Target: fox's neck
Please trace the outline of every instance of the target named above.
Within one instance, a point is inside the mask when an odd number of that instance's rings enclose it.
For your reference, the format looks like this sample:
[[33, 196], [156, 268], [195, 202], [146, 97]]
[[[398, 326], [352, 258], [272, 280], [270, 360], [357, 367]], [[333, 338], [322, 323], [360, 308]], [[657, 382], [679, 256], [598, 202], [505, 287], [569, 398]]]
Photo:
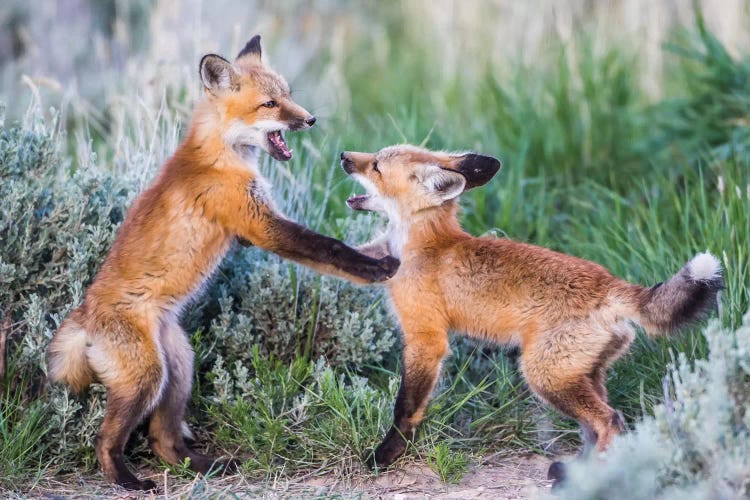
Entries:
[[414, 252], [420, 252], [426, 249], [443, 247], [458, 240], [470, 237], [461, 228], [458, 218], [458, 203], [447, 203], [441, 206], [429, 209], [410, 216], [408, 220], [400, 217], [389, 217], [389, 238], [388, 242], [390, 253], [399, 258], [403, 258]]
[[218, 112], [204, 101], [197, 104], [189, 130], [185, 140], [180, 147], [180, 152], [189, 158], [191, 163], [197, 163], [203, 166], [212, 167], [241, 166], [250, 170], [257, 175], [260, 175], [258, 170], [259, 160], [259, 148], [254, 146], [230, 146], [221, 135], [220, 118]]

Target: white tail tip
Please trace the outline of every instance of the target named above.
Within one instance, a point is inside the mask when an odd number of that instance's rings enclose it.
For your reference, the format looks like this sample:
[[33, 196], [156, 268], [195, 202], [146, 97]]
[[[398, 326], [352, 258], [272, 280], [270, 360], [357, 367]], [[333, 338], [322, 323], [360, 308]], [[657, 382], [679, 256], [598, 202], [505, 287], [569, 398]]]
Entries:
[[687, 266], [690, 278], [694, 281], [709, 281], [719, 277], [721, 274], [721, 265], [719, 259], [707, 252], [705, 252], [695, 256], [688, 262]]

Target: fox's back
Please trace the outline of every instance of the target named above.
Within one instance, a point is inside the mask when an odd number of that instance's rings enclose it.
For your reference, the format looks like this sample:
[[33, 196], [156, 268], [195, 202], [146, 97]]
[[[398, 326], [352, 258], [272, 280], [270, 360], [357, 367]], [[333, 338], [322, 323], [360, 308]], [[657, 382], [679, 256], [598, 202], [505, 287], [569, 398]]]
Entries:
[[[424, 250], [417, 256], [405, 259], [399, 272], [400, 281], [392, 285], [391, 290], [398, 310], [398, 302], [427, 301], [429, 306], [421, 305], [415, 309], [432, 310], [446, 321], [449, 328], [507, 343], [520, 343], [525, 332], [538, 330], [565, 320], [585, 317], [608, 300], [609, 293], [623, 283], [601, 266], [594, 263], [539, 247], [506, 239], [482, 238], [464, 238], [456, 241]], [[403, 311], [414, 311], [416, 306], [404, 304]]]
[[95, 301], [98, 306], [130, 309], [140, 305], [164, 310], [179, 306], [192, 296], [209, 278], [230, 246], [233, 236], [207, 212], [206, 202], [210, 194], [210, 182], [197, 176], [170, 175], [178, 166], [173, 163], [167, 165], [157, 180], [139, 197], [131, 208], [95, 281], [87, 292], [87, 302]]

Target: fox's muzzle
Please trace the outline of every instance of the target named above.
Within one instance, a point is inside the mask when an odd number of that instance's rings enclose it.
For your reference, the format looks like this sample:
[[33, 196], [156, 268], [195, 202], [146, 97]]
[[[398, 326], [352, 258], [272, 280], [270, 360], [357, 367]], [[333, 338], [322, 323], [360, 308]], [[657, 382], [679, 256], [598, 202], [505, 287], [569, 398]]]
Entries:
[[370, 153], [345, 151], [341, 153], [341, 165], [347, 174], [361, 173], [363, 174], [368, 171], [369, 166], [372, 165], [375, 160], [375, 155]]
[[289, 123], [289, 128], [294, 131], [303, 130], [312, 127], [316, 122], [316, 117], [312, 115], [308, 115], [307, 117], [303, 118], [295, 119]]
[[341, 160], [341, 166], [345, 172], [349, 175], [353, 174], [354, 169], [354, 165], [353, 161], [349, 157], [349, 152], [342, 152], [340, 156]]
[[284, 121], [291, 130], [295, 131], [308, 129], [316, 123], [316, 118], [304, 108], [289, 98], [282, 101], [281, 104], [281, 121]]

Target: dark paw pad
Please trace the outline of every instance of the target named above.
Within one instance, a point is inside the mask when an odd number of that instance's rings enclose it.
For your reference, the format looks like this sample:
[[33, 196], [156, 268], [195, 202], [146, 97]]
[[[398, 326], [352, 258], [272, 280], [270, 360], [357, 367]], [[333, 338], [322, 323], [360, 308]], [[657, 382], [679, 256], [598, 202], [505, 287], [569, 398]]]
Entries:
[[226, 473], [234, 473], [242, 463], [238, 460], [232, 459], [222, 460], [196, 454], [191, 455], [191, 469], [206, 476], [209, 475], [220, 475]]
[[547, 479], [553, 481], [552, 488], [554, 489], [560, 487], [564, 481], [566, 476], [565, 470], [565, 466], [562, 462], [556, 461], [550, 465], [548, 470]]
[[390, 467], [393, 463], [405, 453], [406, 449], [406, 441], [399, 437], [397, 438], [387, 439], [373, 451], [369, 449], [365, 454], [365, 463], [372, 469], [377, 468], [382, 469]]

